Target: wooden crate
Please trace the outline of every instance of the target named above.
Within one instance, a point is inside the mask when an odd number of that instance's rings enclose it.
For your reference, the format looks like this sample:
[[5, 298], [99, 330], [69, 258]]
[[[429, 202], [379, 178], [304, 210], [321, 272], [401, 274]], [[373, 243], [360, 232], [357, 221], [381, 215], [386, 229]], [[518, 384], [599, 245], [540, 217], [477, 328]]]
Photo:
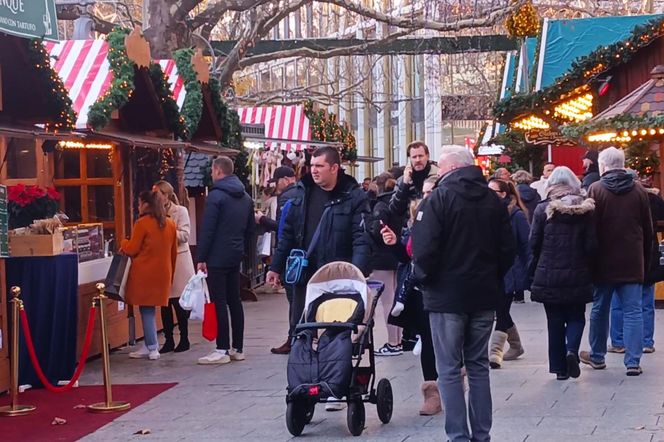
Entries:
[[29, 256], [52, 256], [62, 254], [64, 247], [64, 240], [62, 232], [57, 232], [52, 235], [10, 235], [9, 240], [10, 256], [14, 257]]

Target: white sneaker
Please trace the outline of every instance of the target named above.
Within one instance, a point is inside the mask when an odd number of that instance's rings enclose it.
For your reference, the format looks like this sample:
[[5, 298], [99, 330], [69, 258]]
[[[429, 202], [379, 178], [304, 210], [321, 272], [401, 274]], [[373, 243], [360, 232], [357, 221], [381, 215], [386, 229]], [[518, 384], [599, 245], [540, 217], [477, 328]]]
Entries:
[[231, 358], [226, 350], [214, 350], [207, 355], [198, 359], [198, 364], [205, 365], [226, 364], [231, 362]]
[[339, 411], [344, 409], [346, 405], [344, 402], [330, 402], [332, 401], [336, 401], [337, 399], [333, 397], [329, 397], [327, 400], [328, 402], [325, 407], [326, 412], [327, 411]]
[[229, 354], [231, 361], [243, 361], [245, 360], [245, 356], [243, 352], [238, 352], [237, 350], [233, 349], [231, 349], [229, 353]]
[[157, 360], [160, 358], [160, 354], [158, 350], [154, 350], [150, 351], [148, 356], [149, 360]]
[[129, 357], [135, 359], [144, 359], [149, 357], [151, 353], [151, 351], [144, 345], [142, 345], [140, 349], [136, 351], [129, 353]]

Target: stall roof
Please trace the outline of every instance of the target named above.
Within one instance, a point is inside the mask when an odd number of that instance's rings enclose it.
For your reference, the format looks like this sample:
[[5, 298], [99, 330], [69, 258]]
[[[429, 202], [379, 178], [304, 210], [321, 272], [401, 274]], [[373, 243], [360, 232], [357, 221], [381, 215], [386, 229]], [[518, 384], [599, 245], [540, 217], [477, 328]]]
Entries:
[[295, 105], [293, 106], [251, 107], [238, 108], [237, 111], [240, 117], [241, 124], [249, 124], [254, 125], [261, 124], [265, 127], [264, 139], [267, 147], [271, 149], [294, 150], [299, 151], [303, 150], [310, 144], [311, 138], [310, 123], [305, 114], [304, 105]]
[[186, 91], [183, 78], [178, 73], [178, 71], [175, 60], [170, 59], [156, 61], [162, 66], [162, 70], [167, 77], [168, 81], [173, 97], [177, 104], [179, 109], [181, 110], [186, 96]]
[[210, 155], [203, 153], [191, 152], [185, 157], [184, 176], [184, 182], [186, 187], [203, 187], [203, 182], [204, 176], [202, 168], [206, 166], [210, 160]]
[[157, 149], [180, 148], [187, 149], [187, 148], [191, 149], [189, 143], [171, 140], [166, 138], [158, 138], [149, 136], [145, 136], [119, 131], [107, 132], [109, 131], [97, 131], [95, 132], [85, 133], [87, 138], [105, 139], [105, 140], [127, 144], [134, 147], [141, 147]]
[[641, 116], [646, 115], [653, 116], [658, 115], [664, 112], [664, 66], [659, 65], [652, 70], [652, 78], [643, 84], [626, 96], [593, 118], [591, 121], [596, 121], [603, 120], [623, 115]]

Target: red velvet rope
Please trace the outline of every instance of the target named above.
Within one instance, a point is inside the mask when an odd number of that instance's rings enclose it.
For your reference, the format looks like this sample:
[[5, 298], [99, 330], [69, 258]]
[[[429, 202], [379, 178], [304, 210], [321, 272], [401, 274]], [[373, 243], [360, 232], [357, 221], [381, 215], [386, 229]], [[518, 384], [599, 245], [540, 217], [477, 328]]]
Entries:
[[56, 393], [62, 393], [68, 391], [73, 387], [80, 377], [85, 366], [91, 343], [96, 314], [96, 307], [91, 305], [86, 332], [84, 344], [81, 353], [80, 359], [75, 372], [71, 380], [65, 386], [52, 386], [44, 374], [38, 360], [34, 347], [28, 321], [27, 315], [24, 309], [20, 309], [20, 315], [21, 323], [29, 355], [38, 377], [41, 382], [47, 390]]

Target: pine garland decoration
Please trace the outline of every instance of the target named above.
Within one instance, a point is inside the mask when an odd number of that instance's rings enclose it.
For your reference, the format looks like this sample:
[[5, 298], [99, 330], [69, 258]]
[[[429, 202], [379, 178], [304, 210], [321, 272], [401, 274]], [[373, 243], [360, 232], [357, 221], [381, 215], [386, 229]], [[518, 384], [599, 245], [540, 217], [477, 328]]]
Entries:
[[134, 64], [127, 56], [125, 45], [125, 36], [129, 34], [129, 30], [117, 27], [107, 36], [107, 40], [109, 47], [109, 51], [107, 56], [114, 78], [108, 91], [90, 107], [88, 114], [88, 124], [95, 130], [99, 130], [106, 126], [109, 122], [113, 111], [119, 109], [127, 103], [135, 88], [134, 81]]
[[[640, 137], [656, 135], [662, 136], [658, 129], [664, 128], [664, 114], [652, 115], [645, 114], [641, 115], [623, 114], [614, 117], [596, 121], [590, 121], [578, 124], [571, 124], [561, 127], [561, 132], [566, 136], [571, 138], [580, 139], [588, 135], [613, 131], [620, 135], [634, 137]], [[650, 132], [655, 129], [655, 133]], [[628, 133], [623, 135], [624, 131]]]
[[304, 105], [305, 114], [309, 120], [312, 140], [327, 142], [336, 142], [342, 144], [340, 152], [343, 161], [351, 162], [352, 163], [357, 160], [357, 155], [356, 140], [350, 126], [346, 123], [339, 124], [337, 120], [337, 116], [322, 109], [314, 110], [312, 100], [307, 100]]
[[551, 85], [543, 90], [530, 94], [513, 95], [498, 102], [493, 109], [494, 116], [500, 123], [508, 123], [519, 115], [529, 112], [540, 112], [550, 107], [564, 95], [573, 91], [577, 88], [592, 81], [600, 75], [615, 67], [629, 62], [636, 53], [657, 39], [664, 35], [664, 17], [651, 20], [645, 24], [635, 27], [630, 36], [626, 39], [607, 46], [602, 46], [586, 56], [577, 58], [572, 64], [571, 68]]
[[193, 137], [197, 130], [202, 116], [203, 102], [202, 86], [198, 79], [191, 62], [191, 59], [194, 54], [194, 50], [190, 48], [174, 51], [174, 58], [179, 75], [183, 78], [186, 94], [181, 112], [184, 122], [186, 133], [186, 139], [189, 140]]
[[34, 65], [41, 82], [52, 91], [46, 98], [49, 109], [52, 109], [56, 115], [54, 121], [46, 124], [47, 131], [56, 131], [62, 129], [73, 129], [77, 118], [76, 114], [72, 107], [72, 102], [67, 89], [58, 74], [51, 66], [50, 57], [45, 47], [42, 39], [32, 39], [27, 45], [29, 62]]
[[157, 63], [151, 63], [149, 70], [149, 75], [154, 86], [164, 112], [168, 129], [173, 133], [176, 138], [181, 139], [187, 139], [188, 136], [184, 118], [180, 113], [177, 104], [174, 99], [166, 76], [162, 70], [161, 66]]

